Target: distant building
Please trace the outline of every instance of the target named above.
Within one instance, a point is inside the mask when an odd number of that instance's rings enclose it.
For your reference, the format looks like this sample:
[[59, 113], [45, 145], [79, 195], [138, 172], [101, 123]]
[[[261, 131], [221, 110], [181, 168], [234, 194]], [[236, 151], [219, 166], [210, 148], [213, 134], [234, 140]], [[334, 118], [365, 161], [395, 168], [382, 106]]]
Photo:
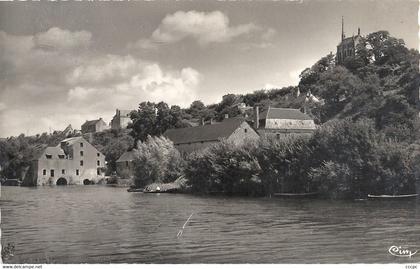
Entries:
[[236, 118], [229, 119], [225, 119], [224, 121], [212, 124], [187, 128], [171, 129], [167, 130], [164, 134], [164, 136], [171, 140], [179, 151], [183, 154], [190, 153], [194, 151], [198, 151], [204, 149], [213, 144], [219, 143], [224, 139], [238, 144], [248, 139], [258, 139], [259, 135], [255, 131], [244, 119]]
[[109, 127], [105, 122], [104, 122], [102, 118], [98, 118], [100, 119], [87, 121], [81, 126], [81, 130], [83, 134], [88, 133], [102, 132], [103, 131], [110, 128]]
[[116, 109], [116, 113], [111, 121], [111, 129], [117, 130], [118, 129], [123, 129], [127, 128], [128, 124], [132, 122], [130, 116], [131, 110], [122, 110]]
[[268, 109], [260, 114], [259, 111], [259, 107], [255, 107], [254, 116], [254, 127], [258, 132], [261, 137], [271, 137], [280, 138], [289, 136], [304, 135], [311, 135], [316, 128], [316, 126], [313, 119], [308, 116], [297, 109], [285, 108], [276, 108], [268, 107]]
[[73, 137], [62, 140], [59, 145], [52, 147], [40, 147], [37, 156], [32, 162], [30, 167], [24, 178], [24, 185], [34, 186], [39, 185], [60, 185], [75, 184], [77, 185], [94, 183], [104, 177], [105, 163], [105, 156], [83, 138], [81, 137]]
[[134, 164], [133, 162], [135, 158], [134, 153], [133, 151], [128, 151], [124, 153], [120, 156], [120, 157], [116, 162], [116, 169], [117, 175], [123, 178], [129, 178], [133, 176], [134, 174]]
[[356, 47], [359, 42], [360, 42], [361, 38], [360, 32], [360, 28], [358, 28], [358, 34], [355, 36], [350, 37], [346, 38], [345, 36], [344, 29], [344, 19], [342, 19], [342, 28], [341, 41], [337, 47], [336, 59], [336, 63], [339, 64], [343, 64], [345, 60], [347, 57], [351, 57], [356, 55]]

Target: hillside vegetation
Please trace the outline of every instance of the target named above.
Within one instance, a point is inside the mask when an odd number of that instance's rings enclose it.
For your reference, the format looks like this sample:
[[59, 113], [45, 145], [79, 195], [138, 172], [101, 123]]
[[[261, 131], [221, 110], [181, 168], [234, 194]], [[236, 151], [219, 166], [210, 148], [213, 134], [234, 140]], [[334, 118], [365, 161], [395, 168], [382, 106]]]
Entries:
[[[137, 110], [131, 113], [132, 123], [127, 131], [108, 131], [96, 134], [92, 137], [92, 143], [105, 154], [109, 165], [109, 173], [115, 169], [115, 162], [124, 151], [135, 148], [138, 153], [139, 164], [151, 166], [142, 154], [157, 151], [148, 147], [155, 144], [148, 137], [162, 135], [167, 129], [199, 125], [200, 121], [221, 120], [228, 114], [230, 118], [245, 113], [250, 121], [254, 118], [251, 107], [258, 106], [264, 111], [268, 106], [298, 108], [311, 115], [320, 127], [310, 140], [299, 139], [286, 141], [260, 141], [258, 145], [246, 145], [242, 148], [223, 143], [204, 152], [195, 154], [177, 167], [185, 167], [184, 171], [177, 170], [175, 174], [186, 174], [193, 189], [205, 192], [219, 191], [251, 195], [266, 195], [281, 189], [294, 192], [319, 191], [330, 197], [358, 197], [370, 193], [405, 193], [414, 192], [419, 170], [416, 164], [419, 159], [418, 142], [419, 135], [418, 106], [420, 77], [418, 68], [419, 52], [406, 47], [403, 40], [392, 37], [387, 31], [379, 31], [362, 38], [356, 49], [356, 55], [346, 59], [343, 65], [335, 65], [335, 55], [329, 54], [301, 72], [299, 85], [277, 89], [261, 90], [245, 94], [226, 94], [219, 103], [206, 105], [200, 100], [195, 101], [186, 109], [164, 103], [142, 102]], [[31, 137], [19, 136], [0, 140], [0, 161], [2, 177], [18, 177], [41, 144], [57, 145], [61, 138], [59, 134], [44, 134]], [[248, 109], [240, 110], [242, 102]], [[161, 155], [162, 161], [168, 157]], [[169, 168], [165, 173], [172, 173]]]

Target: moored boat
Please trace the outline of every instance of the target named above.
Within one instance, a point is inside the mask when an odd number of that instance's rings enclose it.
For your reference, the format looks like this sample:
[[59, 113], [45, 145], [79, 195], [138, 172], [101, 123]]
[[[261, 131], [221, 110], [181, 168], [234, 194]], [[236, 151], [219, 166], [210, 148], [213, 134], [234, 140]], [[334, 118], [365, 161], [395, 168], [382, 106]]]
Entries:
[[373, 200], [393, 200], [410, 199], [416, 199], [418, 196], [418, 194], [413, 194], [395, 195], [378, 195], [368, 194], [368, 199]]
[[145, 190], [141, 188], [130, 188], [126, 190], [129, 192], [142, 192]]
[[274, 197], [287, 198], [313, 198], [315, 197], [320, 193], [316, 192], [309, 192], [307, 193], [274, 193], [273, 195]]

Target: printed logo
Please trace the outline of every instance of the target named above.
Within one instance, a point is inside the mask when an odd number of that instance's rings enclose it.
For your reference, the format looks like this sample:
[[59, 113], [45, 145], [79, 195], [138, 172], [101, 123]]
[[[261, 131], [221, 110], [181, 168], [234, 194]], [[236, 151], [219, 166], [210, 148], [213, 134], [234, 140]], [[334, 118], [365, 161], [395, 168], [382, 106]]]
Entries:
[[403, 248], [400, 246], [391, 246], [388, 250], [389, 253], [394, 256], [401, 257], [406, 257], [410, 258], [418, 252], [418, 250], [412, 251], [408, 249]]

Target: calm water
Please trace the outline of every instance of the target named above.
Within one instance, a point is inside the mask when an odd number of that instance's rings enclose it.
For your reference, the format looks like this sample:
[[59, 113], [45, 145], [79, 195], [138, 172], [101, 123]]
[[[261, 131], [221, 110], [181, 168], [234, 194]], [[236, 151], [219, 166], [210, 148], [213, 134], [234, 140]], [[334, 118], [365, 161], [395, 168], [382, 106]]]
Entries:
[[[102, 186], [66, 186], [33, 188], [15, 187], [1, 187], [2, 244], [12, 242], [15, 246], [15, 256], [5, 262], [11, 263], [34, 262], [67, 263], [352, 263], [420, 262], [420, 252], [410, 259], [394, 257], [387, 253], [391, 245], [406, 246], [413, 250], [420, 249], [420, 205], [419, 201], [395, 202], [338, 202], [311, 200], [301, 201], [266, 199], [203, 197], [189, 195], [128, 193], [125, 189]], [[194, 213], [180, 238], [177, 234], [191, 213]]]

